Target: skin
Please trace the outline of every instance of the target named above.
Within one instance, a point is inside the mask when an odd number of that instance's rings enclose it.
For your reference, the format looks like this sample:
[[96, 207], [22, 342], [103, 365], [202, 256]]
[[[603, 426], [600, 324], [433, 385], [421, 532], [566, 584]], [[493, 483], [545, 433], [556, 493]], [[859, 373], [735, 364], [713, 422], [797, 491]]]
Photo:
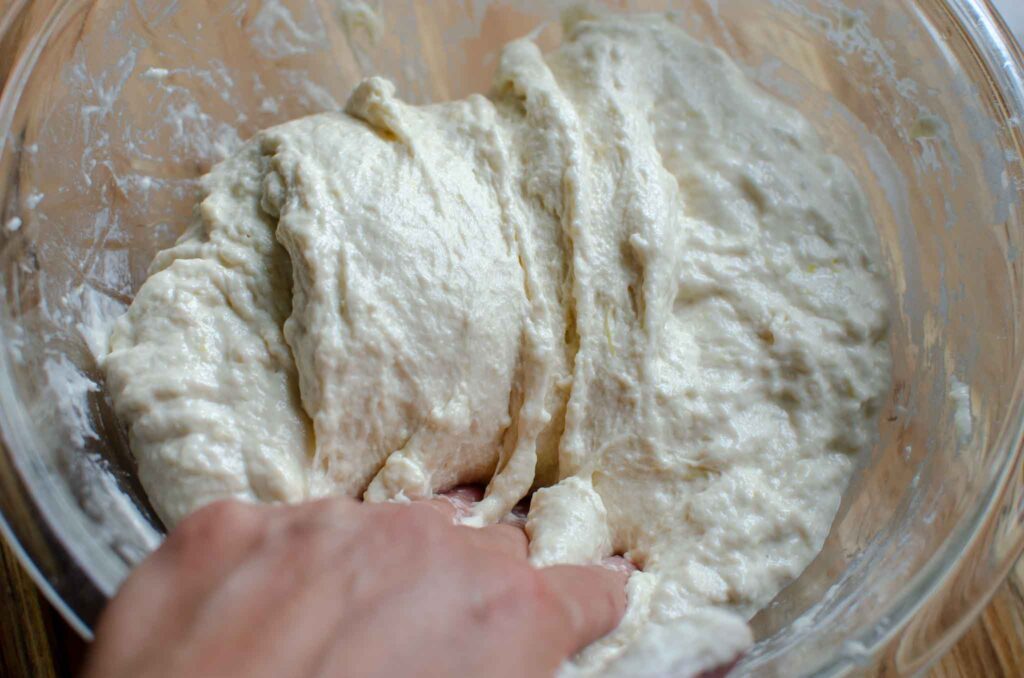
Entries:
[[341, 498], [294, 506], [261, 506], [232, 502], [218, 502], [190, 516], [129, 577], [102, 616], [84, 675], [88, 678], [153, 678], [197, 675], [226, 677], [331, 676], [550, 676], [564, 659], [614, 628], [624, 611], [626, 568], [560, 566], [536, 569], [527, 562], [527, 539], [520, 526], [506, 523], [480, 529], [453, 525], [452, 519], [465, 505], [464, 496], [409, 504], [365, 504]]

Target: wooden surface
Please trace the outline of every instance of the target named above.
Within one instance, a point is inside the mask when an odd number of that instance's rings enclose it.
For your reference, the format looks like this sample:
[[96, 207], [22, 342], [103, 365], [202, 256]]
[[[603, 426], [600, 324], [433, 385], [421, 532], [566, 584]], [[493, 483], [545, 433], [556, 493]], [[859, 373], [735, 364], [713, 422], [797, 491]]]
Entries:
[[76, 675], [86, 645], [67, 625], [39, 592], [32, 581], [20, 566], [2, 538], [0, 538], [0, 678], [62, 678]]
[[999, 590], [985, 611], [949, 654], [938, 664], [931, 674], [935, 678], [1024, 676], [1024, 560], [1022, 560]]
[[[8, 548], [0, 541], [0, 678], [62, 678], [76, 675], [85, 647], [81, 641], [37, 591], [33, 583], [17, 564]], [[1024, 676], [1024, 560], [1007, 582], [1002, 586], [990, 605], [965, 636], [931, 673], [933, 678], [990, 678]]]

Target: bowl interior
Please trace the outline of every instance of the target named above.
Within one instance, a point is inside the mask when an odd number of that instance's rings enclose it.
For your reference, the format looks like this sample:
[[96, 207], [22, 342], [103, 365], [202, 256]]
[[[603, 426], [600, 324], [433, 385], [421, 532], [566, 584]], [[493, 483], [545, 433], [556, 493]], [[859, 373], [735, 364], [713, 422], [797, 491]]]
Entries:
[[[403, 97], [415, 102], [449, 99], [487, 90], [501, 44], [534, 30], [544, 49], [559, 43], [558, 3], [406, 0], [376, 4], [343, 0], [260, 0], [211, 3], [146, 0], [100, 3], [68, 1], [32, 4], [0, 30], [0, 51], [19, 45], [0, 105], [3, 132], [0, 219], [4, 350], [0, 362], [0, 424], [7, 444], [4, 517], [50, 587], [86, 627], [131, 566], [158, 542], [162, 528], [138, 486], [124, 432], [113, 416], [96, 361], [106, 323], [128, 305], [155, 252], [172, 244], [191, 216], [199, 176], [258, 129], [305, 114], [339, 108], [361, 76], [380, 73], [393, 79]], [[825, 548], [805, 573], [754, 619], [759, 643], [741, 664], [746, 670], [791, 674], [820, 669], [831, 670], [863, 661], [930, 591], [982, 528], [1015, 455], [1021, 414], [1018, 393], [1022, 211], [1021, 120], [1002, 83], [1019, 70], [998, 74], [977, 47], [992, 26], [964, 29], [974, 3], [929, 1], [697, 0], [686, 2], [618, 2], [614, 8], [669, 10], [690, 33], [729, 52], [760, 85], [801, 110], [860, 178], [873, 209], [891, 282], [893, 390], [879, 422], [879, 443], [863, 459]]]

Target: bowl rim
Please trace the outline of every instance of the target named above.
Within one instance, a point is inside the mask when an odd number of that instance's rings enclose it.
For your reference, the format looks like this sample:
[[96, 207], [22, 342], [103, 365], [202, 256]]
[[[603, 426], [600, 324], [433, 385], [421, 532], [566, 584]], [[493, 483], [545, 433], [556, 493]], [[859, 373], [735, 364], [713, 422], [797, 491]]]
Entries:
[[[922, 672], [944, 655], [968, 629], [987, 606], [1024, 551], [1024, 514], [1014, 501], [1014, 490], [1024, 486], [1018, 477], [1024, 466], [1024, 373], [1018, 365], [1011, 399], [997, 437], [991, 447], [1005, 450], [1001, 467], [989, 486], [988, 499], [979, 503], [970, 519], [962, 518], [959, 525], [899, 592], [876, 622], [867, 626], [856, 636], [845, 643], [858, 652], [840, 652], [819, 662], [809, 673], [820, 676], [844, 676], [864, 667], [865, 660], [873, 662], [899, 639], [918, 611], [959, 574], [958, 570], [965, 556], [986, 545], [980, 542], [982, 529], [1004, 507], [1017, 527], [1011, 545], [992, 568], [994, 574], [967, 610], [943, 626], [938, 637], [933, 639], [924, 658], [912, 668], [914, 673]], [[997, 97], [1003, 109], [1004, 120], [1017, 123], [1004, 125], [1018, 150], [1016, 162], [1024, 169], [1024, 51], [991, 0], [931, 0], [946, 12], [974, 50], [979, 62], [990, 78], [989, 93]], [[1024, 187], [1017, 190], [1024, 206]]]
[[[979, 530], [1006, 501], [1007, 495], [1019, 481], [1015, 474], [1024, 464], [1024, 373], [1018, 373], [1005, 419], [993, 446], [1007, 450], [987, 500], [979, 503], [970, 519], [965, 519], [909, 582], [904, 586], [877, 621], [850, 640], [867, 648], [867, 657], [875, 658], [898, 637], [916, 613], [954, 574], [963, 557], [978, 546]], [[1020, 124], [1006, 127], [1019, 151], [1017, 163], [1024, 164], [1024, 51], [990, 0], [930, 0], [945, 10], [974, 50], [979, 62], [990, 78], [989, 93], [998, 97], [1007, 121], [1016, 119]], [[88, 0], [57, 0], [43, 23], [43, 29], [18, 53], [0, 84], [0, 129], [8, 129], [17, 103], [26, 80], [63, 17], [82, 8]], [[90, 641], [93, 636], [90, 626], [65, 600], [38, 567], [4, 514], [0, 511], [0, 535], [48, 601], [80, 636]], [[1024, 533], [1019, 534], [996, 568], [1000, 574], [992, 578], [983, 594], [977, 597], [972, 607], [943, 629], [942, 635], [929, 651], [928, 664], [940, 657], [965, 631], [987, 605], [1024, 549]], [[857, 659], [840, 652], [819, 662], [811, 673], [828, 676], [843, 675], [861, 667]], [[30, 8], [33, 0], [12, 0], [0, 16], [0, 40], [6, 34], [18, 15]], [[110, 595], [105, 586], [75, 558], [62, 539], [58, 546], [69, 554], [70, 566], [81, 571], [87, 583], [103, 596]], [[12, 441], [11, 410], [0, 408], [0, 444], [9, 459]], [[63, 532], [35, 496], [24, 491], [44, 517], [49, 531]], [[0, 379], [8, 379], [11, 361], [6, 351], [0, 351]], [[0, 154], [7, 147], [7, 134], [0, 137]], [[1019, 525], [1024, 519], [1014, 506], [1014, 517]], [[14, 480], [20, 485], [25, 481], [20, 476]], [[27, 414], [17, 410], [19, 418]]]
[[[11, 425], [10, 416], [28, 420], [28, 416], [21, 404], [12, 400], [10, 390], [0, 391], [0, 447], [11, 468], [16, 491], [29, 498], [37, 516], [43, 517], [45, 525], [39, 526], [37, 537], [55, 546], [74, 568], [75, 585], [90, 588], [82, 597], [108, 596], [95, 577], [95, 573], [87, 570], [71, 551], [66, 540], [55, 537], [68, 527], [55, 524], [52, 507], [44, 505], [26, 486], [23, 469], [18, 468], [17, 455], [11, 454], [10, 447], [17, 445], [18, 429]], [[38, 32], [21, 47], [15, 46], [10, 68], [0, 81], [0, 129], [9, 130], [17, 103], [31, 73], [55, 31], [61, 26], [66, 15], [81, 8], [85, 0], [58, 0], [45, 17]], [[42, 594], [67, 623], [86, 641], [93, 640], [92, 628], [83, 617], [59, 592], [53, 582], [44, 575], [19, 535], [18, 526], [12, 523], [4, 512], [0, 510], [0, 535]], [[32, 10], [33, 0], [13, 0], [0, 15], [0, 39], [6, 36], [19, 19], [24, 17]], [[10, 383], [11, 363], [7, 350], [0, 350], [0, 383]], [[0, 155], [6, 151], [9, 135], [0, 136]], [[6, 308], [0, 308], [0, 320], [6, 323], [9, 319]], [[79, 532], [87, 528], [80, 519], [75, 527]], [[0, 191], [0, 205], [7, 197]], [[0, 504], [6, 503], [10, 497], [2, 496]]]

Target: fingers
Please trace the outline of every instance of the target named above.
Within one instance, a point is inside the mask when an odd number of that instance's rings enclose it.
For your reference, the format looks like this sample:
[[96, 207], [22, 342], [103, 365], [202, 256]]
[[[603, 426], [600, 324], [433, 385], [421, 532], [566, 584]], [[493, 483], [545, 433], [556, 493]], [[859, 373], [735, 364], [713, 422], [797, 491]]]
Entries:
[[288, 530], [292, 526], [301, 524], [308, 526], [308, 529], [352, 530], [354, 513], [361, 503], [348, 497], [338, 496], [328, 496], [295, 504], [272, 507], [276, 509], [268, 513], [266, 525], [271, 531]]
[[610, 556], [602, 560], [600, 564], [603, 567], [615, 571], [621, 572], [628, 576], [639, 569], [630, 561], [622, 556]]
[[473, 505], [481, 499], [482, 491], [474, 487], [460, 487], [424, 502], [416, 502], [417, 505], [424, 505], [440, 512], [452, 522], [470, 514]]
[[484, 492], [482, 488], [478, 486], [461, 486], [442, 494], [455, 501], [460, 501], [470, 505], [478, 502], [483, 498]]
[[[525, 559], [528, 554], [528, 539], [522, 528], [512, 525], [501, 524], [480, 528], [461, 526], [453, 527], [461, 537], [477, 548], [499, 553], [510, 558]], [[427, 511], [442, 516], [446, 522], [454, 524], [463, 516], [468, 515], [473, 504], [481, 498], [482, 492], [476, 487], [462, 487], [430, 500], [413, 502], [407, 506], [418, 511]]]
[[[500, 553], [511, 558], [524, 559], [528, 556], [528, 539], [523, 529], [513, 525], [500, 524], [480, 528], [461, 526], [455, 528], [461, 536], [478, 548]], [[459, 490], [459, 494], [449, 494], [418, 504], [429, 510], [437, 511], [448, 520], [454, 523], [459, 518], [468, 513], [472, 500], [478, 497], [476, 492]]]
[[463, 514], [464, 510], [462, 506], [454, 501], [445, 496], [439, 496], [431, 500], [414, 502], [413, 507], [421, 507], [425, 510], [434, 511], [442, 515], [448, 522], [455, 523]]
[[525, 533], [521, 528], [504, 524], [500, 524], [482, 528], [464, 527], [457, 528], [460, 532], [464, 532], [467, 536], [477, 547], [500, 553], [508, 557], [516, 559], [525, 559], [528, 555], [528, 539]]
[[540, 570], [552, 595], [556, 598], [563, 612], [573, 652], [577, 651], [613, 630], [623, 615], [626, 603], [625, 584], [628, 577], [627, 573], [602, 567], [575, 566], [559, 565]]

